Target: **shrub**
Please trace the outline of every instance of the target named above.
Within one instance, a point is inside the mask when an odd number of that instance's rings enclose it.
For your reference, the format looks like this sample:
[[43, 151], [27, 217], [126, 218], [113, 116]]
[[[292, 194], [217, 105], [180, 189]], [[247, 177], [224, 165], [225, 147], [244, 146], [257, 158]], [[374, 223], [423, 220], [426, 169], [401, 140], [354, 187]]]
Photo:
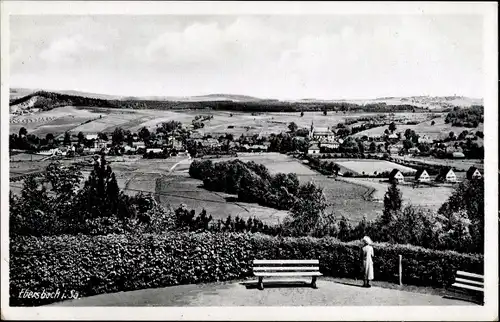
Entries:
[[[54, 300], [20, 298], [18, 294], [23, 289], [54, 291], [58, 290], [75, 290], [82, 296], [184, 284], [211, 282], [238, 279], [251, 276], [251, 264], [253, 259], [302, 259], [319, 258], [321, 271], [325, 276], [354, 278], [361, 276], [361, 264], [359, 260], [360, 245], [356, 243], [344, 243], [332, 238], [284, 238], [265, 236], [259, 234], [211, 233], [173, 233], [168, 235], [162, 234], [139, 234], [96, 236], [56, 236], [48, 237], [18, 236], [10, 239], [10, 306], [30, 306], [48, 304]], [[449, 286], [453, 281], [455, 270], [462, 269], [478, 273], [483, 273], [483, 257], [479, 255], [469, 255], [448, 251], [437, 251], [406, 245], [376, 244], [374, 262], [376, 280], [395, 281], [398, 269], [398, 254], [403, 255], [403, 282], [407, 284], [435, 286], [440, 287]]]

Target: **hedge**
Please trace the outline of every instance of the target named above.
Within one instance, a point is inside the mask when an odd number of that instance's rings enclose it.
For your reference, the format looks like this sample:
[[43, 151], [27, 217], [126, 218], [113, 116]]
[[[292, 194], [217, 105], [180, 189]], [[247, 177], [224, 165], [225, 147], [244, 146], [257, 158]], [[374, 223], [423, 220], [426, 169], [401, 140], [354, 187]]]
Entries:
[[[253, 259], [320, 259], [320, 271], [326, 276], [360, 278], [361, 272], [358, 243], [344, 243], [332, 238], [284, 238], [253, 234], [219, 233], [171, 233], [167, 235], [123, 235], [89, 236], [85, 235], [40, 237], [24, 236], [11, 237], [10, 250], [10, 306], [32, 306], [48, 304], [57, 300], [28, 299], [19, 297], [21, 290], [54, 292], [58, 289], [68, 292], [75, 289], [81, 297], [105, 293], [170, 286], [174, 285], [239, 279], [251, 276], [251, 264]], [[448, 251], [444, 252], [403, 245], [375, 244], [375, 280], [397, 281], [398, 255], [403, 255], [403, 283], [408, 284], [445, 287], [452, 283], [455, 270], [460, 269], [478, 273], [483, 273], [483, 257], [479, 255], [467, 255]]]

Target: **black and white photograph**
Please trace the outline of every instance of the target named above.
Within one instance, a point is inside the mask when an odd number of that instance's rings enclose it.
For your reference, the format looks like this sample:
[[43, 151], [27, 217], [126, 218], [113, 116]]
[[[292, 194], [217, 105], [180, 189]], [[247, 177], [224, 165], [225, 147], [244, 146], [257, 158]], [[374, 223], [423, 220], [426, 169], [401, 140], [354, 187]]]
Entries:
[[82, 318], [115, 317], [142, 319], [365, 319], [462, 319], [498, 320], [498, 120], [498, 64], [497, 3], [401, 3], [211, 2], [43, 2], [2, 1], [2, 124], [1, 129], [2, 203], [2, 319]]

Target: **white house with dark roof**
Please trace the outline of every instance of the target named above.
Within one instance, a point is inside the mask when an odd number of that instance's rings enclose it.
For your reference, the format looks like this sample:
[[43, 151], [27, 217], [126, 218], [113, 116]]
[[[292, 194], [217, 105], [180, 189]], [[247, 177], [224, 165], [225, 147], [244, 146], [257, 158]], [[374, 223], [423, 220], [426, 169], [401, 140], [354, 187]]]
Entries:
[[404, 177], [402, 173], [397, 169], [393, 169], [390, 174], [389, 176], [389, 180], [390, 182], [403, 183], [404, 181]]
[[466, 176], [468, 180], [481, 179], [482, 177], [482, 175], [478, 168], [471, 166], [468, 170]]
[[444, 182], [453, 183], [457, 182], [457, 178], [456, 175], [452, 169], [447, 167], [448, 168], [442, 168], [436, 179], [437, 182]]
[[320, 153], [320, 149], [318, 143], [313, 143], [309, 146], [308, 150], [308, 154], [318, 154]]
[[309, 133], [309, 137], [311, 141], [312, 140], [320, 142], [331, 143], [335, 142], [335, 135], [332, 130], [328, 127], [315, 127], [312, 121], [311, 126]]
[[425, 169], [421, 169], [419, 170], [418, 170], [415, 176], [415, 181], [420, 182], [430, 182], [430, 177], [426, 170]]

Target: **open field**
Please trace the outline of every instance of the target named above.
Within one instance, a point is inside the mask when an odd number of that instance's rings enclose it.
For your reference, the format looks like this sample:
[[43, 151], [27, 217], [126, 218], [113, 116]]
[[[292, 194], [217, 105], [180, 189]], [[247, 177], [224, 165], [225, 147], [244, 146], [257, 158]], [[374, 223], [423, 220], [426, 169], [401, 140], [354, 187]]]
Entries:
[[432, 165], [443, 165], [452, 167], [466, 171], [472, 166], [474, 166], [482, 171], [484, 168], [484, 164], [483, 160], [477, 159], [438, 159], [430, 157], [420, 157], [398, 156], [392, 156], [395, 158], [408, 161], [424, 162], [424, 163]]
[[[470, 132], [484, 131], [484, 126], [481, 122], [477, 128], [455, 127], [445, 123], [446, 114], [441, 117], [434, 119], [435, 125], [431, 125], [431, 121], [427, 121], [414, 125], [397, 125], [396, 132], [400, 132], [404, 133], [406, 129], [414, 130], [417, 134], [421, 136], [426, 135], [432, 139], [443, 139], [449, 136], [449, 133], [452, 131], [457, 135], [463, 131], [466, 130]], [[370, 137], [376, 136], [380, 136], [384, 135], [384, 132], [387, 127], [378, 127], [356, 133], [352, 136], [357, 137], [367, 136]]]
[[202, 183], [201, 181], [189, 177], [188, 173], [184, 172], [174, 174], [157, 182], [156, 188], [157, 196], [164, 206], [170, 206], [175, 209], [181, 204], [185, 204], [190, 209], [195, 209], [198, 214], [203, 208], [215, 219], [224, 219], [230, 215], [234, 218], [238, 216], [245, 219], [252, 217], [256, 217], [267, 223], [275, 224], [280, 222], [287, 216], [288, 212], [262, 206], [252, 203], [244, 203], [236, 201], [236, 196], [218, 192], [211, 192], [201, 187]]
[[310, 181], [323, 188], [325, 196], [329, 205], [326, 212], [333, 212], [339, 219], [343, 214], [353, 225], [362, 220], [365, 215], [369, 221], [382, 214], [383, 207], [382, 203], [371, 200], [370, 194], [373, 190], [368, 187], [350, 182], [346, 182], [326, 177], [320, 174], [299, 176], [300, 183], [306, 183]]
[[[204, 208], [215, 218], [223, 219], [229, 215], [247, 218], [256, 216], [268, 223], [275, 223], [283, 220], [287, 212], [252, 204], [237, 202], [236, 196], [208, 191], [202, 187], [202, 181], [188, 177], [190, 159], [181, 156], [167, 159], [144, 159], [140, 156], [126, 156], [112, 157], [107, 158], [115, 173], [119, 185], [127, 194], [134, 195], [139, 192], [153, 193], [164, 206], [176, 208], [182, 203], [191, 209], [195, 209], [197, 213]], [[365, 216], [369, 219], [373, 219], [380, 215], [383, 207], [381, 201], [388, 185], [376, 179], [341, 178], [337, 179], [329, 178], [313, 171], [296, 159], [286, 155], [275, 153], [244, 153], [237, 157], [243, 161], [253, 161], [266, 166], [273, 173], [297, 173], [299, 180], [302, 184], [311, 181], [323, 188], [329, 206], [326, 210], [338, 216], [344, 215], [354, 224]], [[401, 186], [404, 200], [416, 205], [437, 209], [446, 200], [453, 190], [452, 186], [448, 187], [413, 188], [409, 186]], [[10, 163], [11, 176], [43, 170], [51, 161], [23, 161]], [[369, 171], [367, 167], [384, 171], [380, 168], [385, 167], [389, 170], [398, 166], [386, 161], [369, 162], [340, 160], [350, 167], [364, 167], [362, 171]], [[11, 183], [11, 190], [17, 193], [22, 186], [21, 182]], [[230, 160], [235, 157], [213, 159], [214, 162]], [[89, 175], [90, 168], [83, 172], [85, 178]], [[70, 163], [71, 159], [62, 161]]]
[[[198, 131], [204, 134], [223, 135], [230, 132], [233, 136], [278, 133], [288, 131], [288, 124], [293, 121], [300, 127], [310, 128], [312, 122], [317, 127], [334, 127], [341, 122], [367, 116], [374, 116], [381, 113], [357, 113], [329, 112], [326, 116], [321, 112], [306, 112], [302, 118], [300, 112], [276, 113], [248, 113], [232, 111], [196, 110], [175, 110], [130, 109], [90, 108], [66, 106], [43, 112], [39, 112], [28, 115], [15, 116], [10, 118], [10, 133], [17, 133], [21, 127], [25, 127], [31, 133], [42, 135], [49, 133], [59, 135], [67, 131], [73, 132], [94, 133], [101, 131], [111, 132], [117, 127], [136, 132], [143, 127], [153, 130], [161, 123], [173, 120], [181, 122], [185, 126], [189, 126], [196, 115], [214, 115], [213, 119], [204, 122], [206, 126]], [[396, 113], [397, 117], [404, 117], [410, 119], [421, 119], [427, 115], [423, 113]]]
[[29, 133], [40, 135], [44, 135], [48, 133], [52, 133], [55, 135], [64, 133], [66, 131], [70, 131], [84, 122], [98, 118], [102, 115], [88, 110], [68, 106], [53, 109], [48, 111], [41, 112], [28, 115], [23, 115], [10, 118], [9, 131], [11, 133], [18, 133], [20, 128], [25, 127]]
[[366, 215], [368, 219], [373, 219], [380, 215], [382, 210], [381, 203], [370, 201], [370, 195], [371, 189], [362, 185], [359, 185], [348, 182], [344, 182], [327, 177], [312, 170], [293, 157], [277, 153], [271, 153], [253, 154], [249, 153], [233, 158], [228, 158], [214, 159], [214, 162], [219, 161], [226, 161], [230, 159], [239, 159], [243, 161], [253, 161], [260, 164], [264, 164], [268, 168], [272, 174], [280, 173], [296, 173], [301, 184], [304, 184], [311, 181], [324, 189], [325, 197], [330, 205], [327, 209], [328, 212], [332, 212], [338, 216], [345, 215], [348, 219], [354, 223], [359, 221]]
[[[422, 186], [415, 188], [409, 185], [398, 185], [398, 187], [402, 193], [403, 201], [405, 203], [428, 208], [436, 211], [447, 200], [454, 190], [453, 186], [440, 186], [438, 187]], [[343, 181], [363, 185], [367, 187], [375, 189], [375, 191], [372, 196], [376, 200], [382, 201], [389, 185], [389, 183], [384, 182], [380, 182], [380, 179], [362, 178], [342, 178]]]
[[310, 169], [299, 161], [290, 156], [278, 153], [238, 153], [237, 157], [224, 157], [211, 160], [214, 162], [218, 162], [238, 159], [245, 162], [249, 162], [252, 161], [258, 164], [262, 164], [268, 168], [271, 174], [282, 173], [295, 173], [298, 175], [316, 175], [316, 172]]
[[9, 161], [12, 162], [16, 162], [35, 161], [39, 161], [48, 157], [49, 156], [30, 153], [17, 153], [19, 154], [14, 154], [10, 156]]
[[373, 175], [383, 172], [390, 171], [394, 169], [398, 169], [403, 173], [410, 173], [416, 172], [416, 170], [399, 164], [388, 161], [382, 160], [356, 160], [334, 159], [327, 159], [328, 161], [332, 161], [340, 166], [342, 172], [349, 171], [355, 174], [362, 175], [360, 174]]
[[139, 157], [125, 157], [110, 158], [112, 168], [115, 173], [119, 187], [131, 196], [139, 192], [152, 193], [163, 206], [175, 209], [184, 204], [190, 209], [195, 209], [198, 214], [203, 208], [216, 219], [224, 219], [230, 214], [233, 218], [237, 216], [244, 218], [257, 217], [268, 223], [277, 223], [286, 216], [288, 212], [260, 206], [256, 204], [242, 203], [236, 201], [236, 196], [218, 192], [212, 192], [203, 188], [200, 180], [190, 178], [188, 172], [190, 161], [183, 157], [164, 159], [143, 159]]

